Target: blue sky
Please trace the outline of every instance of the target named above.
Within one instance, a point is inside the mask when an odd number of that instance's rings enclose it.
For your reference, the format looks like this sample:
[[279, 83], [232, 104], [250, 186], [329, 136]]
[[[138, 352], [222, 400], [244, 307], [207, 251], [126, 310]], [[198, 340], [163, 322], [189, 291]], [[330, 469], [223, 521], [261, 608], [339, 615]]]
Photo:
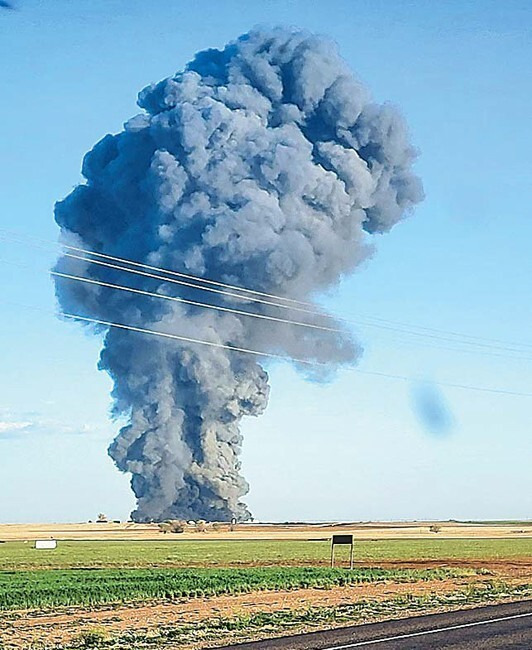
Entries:
[[[532, 94], [532, 7], [528, 1], [396, 2], [392, 0], [265, 1], [143, 2], [132, 0], [18, 0], [18, 12], [0, 12], [0, 179], [0, 227], [52, 241], [58, 236], [52, 216], [53, 204], [79, 182], [82, 156], [104, 133], [117, 131], [136, 111], [136, 93], [147, 84], [181, 69], [197, 50], [222, 45], [257, 24], [288, 24], [323, 33], [335, 39], [344, 58], [380, 100], [389, 100], [401, 107], [421, 155], [417, 167], [428, 197], [413, 216], [377, 241], [374, 258], [323, 300], [335, 313], [348, 318], [370, 317], [532, 345], [532, 258], [530, 98]], [[245, 420], [244, 473], [252, 487], [247, 501], [258, 519], [530, 518], [532, 498], [531, 458], [532, 398], [440, 388], [453, 422], [446, 434], [428, 432], [413, 408], [414, 383], [342, 371], [327, 385], [307, 382], [286, 363], [270, 367], [272, 391], [269, 408], [261, 418]], [[0, 480], [2, 487], [0, 521], [85, 520], [101, 511], [125, 519], [134, 504], [127, 478], [115, 469], [105, 450], [118, 425], [108, 420], [110, 380], [95, 369], [100, 341], [54, 316], [53, 288], [46, 272], [54, 258], [53, 251], [0, 241], [3, 280], [0, 298]], [[437, 339], [406, 336], [393, 329], [355, 328], [366, 350], [360, 369], [424, 379], [532, 392], [532, 351], [518, 355], [488, 348], [466, 351]], [[44, 311], [24, 309], [13, 302], [37, 307]]]

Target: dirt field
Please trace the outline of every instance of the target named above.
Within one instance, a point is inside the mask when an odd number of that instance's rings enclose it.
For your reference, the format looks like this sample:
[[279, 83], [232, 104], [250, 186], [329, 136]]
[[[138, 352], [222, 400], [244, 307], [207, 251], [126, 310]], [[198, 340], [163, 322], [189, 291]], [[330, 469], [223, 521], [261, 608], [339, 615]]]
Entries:
[[[441, 528], [437, 538], [515, 538], [532, 537], [532, 521], [523, 522], [479, 523], [431, 522], [381, 522], [359, 523], [309, 524], [237, 524], [232, 532], [228, 524], [209, 525], [204, 532], [197, 532], [193, 526], [187, 526], [185, 532], [176, 537], [193, 540], [209, 538], [214, 540], [233, 539], [293, 539], [326, 538], [335, 533], [352, 533], [359, 539], [418, 539], [435, 538], [435, 533], [430, 531], [430, 527], [436, 525]], [[100, 540], [160, 540], [170, 536], [162, 534], [156, 524], [138, 524], [125, 522], [121, 523], [11, 524], [0, 524], [0, 541], [21, 541], [52, 537], [57, 539]]]
[[26, 649], [37, 642], [48, 645], [71, 642], [77, 638], [81, 630], [99, 627], [115, 634], [128, 630], [145, 633], [166, 625], [195, 623], [214, 616], [225, 617], [248, 615], [270, 609], [278, 610], [297, 609], [310, 606], [333, 606], [360, 601], [368, 598], [383, 599], [404, 594], [423, 594], [451, 592], [466, 584], [466, 579], [428, 582], [415, 585], [398, 584], [394, 585], [361, 585], [350, 587], [342, 587], [324, 591], [313, 589], [304, 589], [287, 592], [267, 592], [199, 599], [187, 602], [150, 604], [142, 606], [112, 606], [90, 611], [80, 609], [60, 610], [52, 613], [29, 615], [25, 613], [0, 617], [0, 639], [7, 648]]

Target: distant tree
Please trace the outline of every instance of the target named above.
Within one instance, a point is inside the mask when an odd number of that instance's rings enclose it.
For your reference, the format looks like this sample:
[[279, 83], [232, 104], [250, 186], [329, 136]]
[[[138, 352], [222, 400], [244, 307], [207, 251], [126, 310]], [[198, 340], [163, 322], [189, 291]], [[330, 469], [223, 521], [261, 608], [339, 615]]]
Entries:
[[107, 516], [103, 513], [99, 513], [98, 515], [97, 522], [102, 523], [104, 523], [108, 521]]
[[172, 521], [171, 526], [171, 532], [174, 533], [183, 533], [185, 530], [185, 526], [186, 526], [185, 522], [178, 520], [174, 521]]
[[183, 533], [185, 529], [185, 525], [184, 522], [177, 520], [167, 520], [169, 521], [162, 522], [158, 524], [160, 532], [166, 533]]

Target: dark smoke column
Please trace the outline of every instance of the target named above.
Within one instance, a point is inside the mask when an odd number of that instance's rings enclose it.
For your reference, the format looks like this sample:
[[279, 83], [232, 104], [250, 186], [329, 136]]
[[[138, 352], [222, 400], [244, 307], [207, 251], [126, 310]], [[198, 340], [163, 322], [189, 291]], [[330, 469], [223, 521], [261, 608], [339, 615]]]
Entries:
[[[56, 206], [56, 219], [66, 240], [92, 250], [303, 300], [338, 281], [371, 253], [371, 234], [389, 231], [422, 197], [421, 184], [410, 168], [415, 158], [401, 118], [393, 108], [372, 103], [366, 90], [352, 75], [330, 41], [300, 32], [278, 30], [248, 32], [223, 50], [200, 51], [183, 72], [141, 91], [138, 101], [144, 112], [128, 121], [121, 133], [104, 137], [85, 157], [82, 172], [87, 181]], [[241, 498], [249, 489], [240, 472], [240, 421], [244, 415], [259, 415], [266, 407], [269, 390], [266, 373], [255, 356], [108, 328], [99, 364], [113, 379], [114, 412], [129, 419], [108, 450], [120, 470], [132, 473], [132, 487], [139, 502], [133, 519], [198, 518], [217, 520], [250, 516]], [[56, 286], [60, 306], [69, 312], [211, 341], [335, 365], [356, 360], [360, 351], [348, 334], [320, 332], [59, 279]], [[58, 261], [58, 268], [97, 279], [283, 317], [287, 313], [264, 305], [230, 302], [231, 298], [168, 285], [157, 279], [138, 277], [64, 257]]]

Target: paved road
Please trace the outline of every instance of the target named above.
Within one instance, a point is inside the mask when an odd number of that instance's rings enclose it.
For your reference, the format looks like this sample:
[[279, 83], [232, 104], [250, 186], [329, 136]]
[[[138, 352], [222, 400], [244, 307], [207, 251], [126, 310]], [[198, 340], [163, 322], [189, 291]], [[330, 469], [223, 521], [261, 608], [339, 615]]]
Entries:
[[360, 648], [364, 650], [501, 650], [532, 650], [532, 600], [473, 609], [357, 626], [238, 645], [228, 646], [224, 650], [348, 650]]

